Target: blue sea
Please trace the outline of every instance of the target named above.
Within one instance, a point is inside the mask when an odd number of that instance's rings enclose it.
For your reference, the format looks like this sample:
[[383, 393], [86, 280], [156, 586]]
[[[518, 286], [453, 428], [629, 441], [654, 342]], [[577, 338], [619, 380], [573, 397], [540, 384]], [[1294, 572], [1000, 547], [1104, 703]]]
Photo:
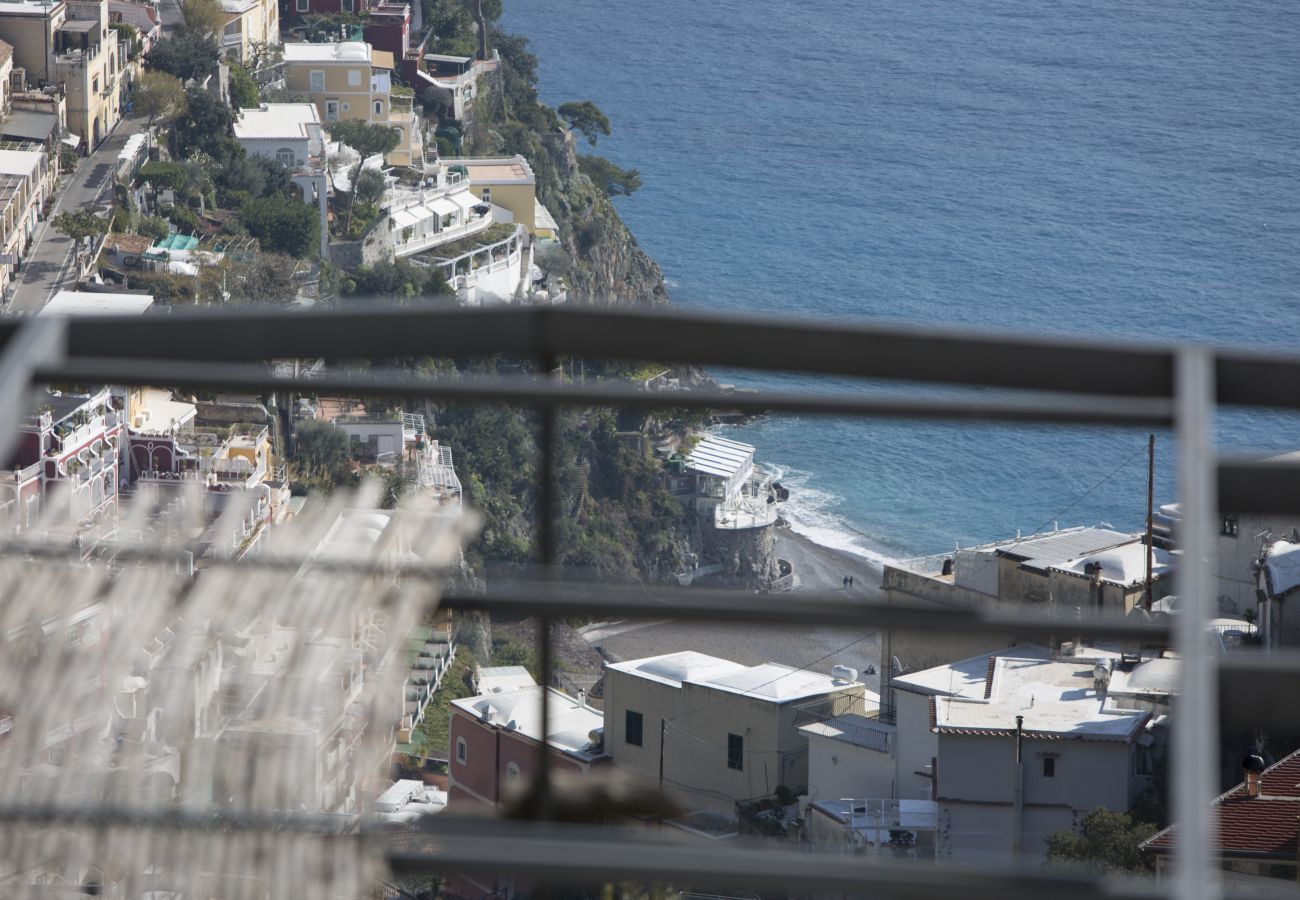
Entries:
[[[845, 4], [734, 0], [621, 3], [604, 0], [507, 0], [506, 25], [532, 40], [545, 101], [594, 100], [614, 123], [595, 151], [640, 171], [645, 186], [617, 206], [644, 249], [662, 265], [674, 302], [692, 309], [1151, 340], [1300, 348], [1300, 6], [1275, 0], [1191, 0], [1055, 2], [892, 0]], [[1145, 433], [1115, 429], [986, 426], [774, 418], [726, 431], [758, 446], [758, 459], [779, 470], [795, 492], [787, 513], [797, 529], [826, 544], [886, 558], [927, 554], [1059, 523], [1139, 528], [1145, 514]], [[1235, 452], [1275, 453], [1300, 448], [1300, 420], [1273, 414], [1233, 413], [1219, 418], [1219, 446]], [[1170, 436], [1158, 434], [1157, 503], [1175, 500]], [[818, 387], [813, 378], [725, 372], [717, 375], [742, 386]]]

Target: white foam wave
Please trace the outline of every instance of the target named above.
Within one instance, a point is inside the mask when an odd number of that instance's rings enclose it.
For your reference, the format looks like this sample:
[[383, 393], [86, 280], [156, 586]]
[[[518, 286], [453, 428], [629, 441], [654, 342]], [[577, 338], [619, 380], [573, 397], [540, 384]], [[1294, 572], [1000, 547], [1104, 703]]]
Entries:
[[860, 556], [878, 565], [896, 561], [878, 546], [869, 535], [849, 523], [834, 507], [843, 499], [835, 494], [809, 485], [814, 473], [764, 462], [764, 467], [774, 473], [775, 479], [790, 489], [790, 498], [778, 508], [794, 532], [823, 547]]

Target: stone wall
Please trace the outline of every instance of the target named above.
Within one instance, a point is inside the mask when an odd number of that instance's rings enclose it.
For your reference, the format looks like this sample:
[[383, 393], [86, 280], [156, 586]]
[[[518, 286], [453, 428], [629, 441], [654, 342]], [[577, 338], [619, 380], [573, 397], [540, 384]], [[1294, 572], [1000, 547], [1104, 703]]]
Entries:
[[726, 584], [749, 587], [766, 587], [779, 573], [775, 551], [775, 525], [746, 529], [717, 529], [702, 523], [703, 562], [707, 563], [719, 563], [723, 572], [711, 578]]

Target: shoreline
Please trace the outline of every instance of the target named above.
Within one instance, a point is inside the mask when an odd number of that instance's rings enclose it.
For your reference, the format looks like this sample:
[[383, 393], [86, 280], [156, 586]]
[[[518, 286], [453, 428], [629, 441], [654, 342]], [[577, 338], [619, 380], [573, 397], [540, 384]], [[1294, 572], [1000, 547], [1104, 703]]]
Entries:
[[[824, 545], [792, 529], [788, 526], [777, 526], [775, 533], [775, 552], [778, 557], [789, 560], [800, 582], [788, 594], [824, 593], [843, 594], [846, 600], [876, 599], [880, 598], [884, 563], [863, 555]], [[846, 588], [842, 583], [843, 576], [851, 576], [854, 580], [853, 588]]]

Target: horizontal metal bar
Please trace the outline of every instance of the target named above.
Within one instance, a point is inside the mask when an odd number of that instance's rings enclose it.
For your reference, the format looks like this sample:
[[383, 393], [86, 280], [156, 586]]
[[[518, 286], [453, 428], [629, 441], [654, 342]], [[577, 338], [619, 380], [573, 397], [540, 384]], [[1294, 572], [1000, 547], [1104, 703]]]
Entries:
[[1009, 897], [1051, 897], [1057, 900], [1096, 900], [1100, 898], [1154, 898], [1167, 896], [1152, 882], [1124, 881], [1055, 875], [1038, 870], [946, 864], [942, 866], [875, 859], [845, 854], [817, 854], [782, 848], [769, 843], [740, 841], [668, 841], [641, 834], [631, 838], [593, 827], [483, 820], [438, 816], [425, 820], [428, 833], [392, 837], [395, 847], [427, 845], [429, 849], [391, 849], [387, 858], [394, 873], [405, 875], [451, 873], [522, 878], [555, 886], [580, 886], [611, 881], [672, 885], [676, 888], [760, 889], [793, 892], [794, 896], [842, 895], [900, 898], [962, 897], [966, 900], [1005, 900]]
[[[32, 827], [45, 825], [64, 826], [150, 828], [172, 830], [224, 831], [228, 830], [312, 833], [324, 835], [343, 835], [355, 831], [363, 820], [357, 815], [345, 814], [282, 812], [196, 812], [173, 808], [147, 809], [132, 809], [126, 806], [85, 804], [68, 805], [56, 804], [0, 804], [0, 824], [15, 824]], [[382, 825], [382, 821], [376, 820], [375, 825]]]
[[1289, 409], [1300, 408], [1300, 366], [1295, 355], [1278, 353], [1221, 349], [1216, 352], [1215, 367], [1216, 399], [1222, 404]]
[[[1171, 396], [1173, 348], [1062, 338], [1033, 338], [997, 333], [705, 314], [679, 311], [650, 312], [601, 310], [575, 307], [468, 309], [392, 308], [369, 304], [334, 310], [288, 312], [279, 310], [180, 310], [167, 317], [88, 317], [71, 320], [69, 350], [74, 357], [160, 358], [235, 361], [312, 357], [381, 359], [405, 356], [474, 356], [502, 354], [524, 358], [576, 356], [808, 372], [835, 375], [1121, 396]], [[0, 338], [13, 330], [0, 321]]]
[[1171, 401], [1159, 398], [1097, 397], [1077, 394], [1047, 400], [1038, 398], [999, 400], [942, 400], [837, 394], [780, 392], [729, 392], [701, 389], [651, 393], [626, 382], [599, 382], [579, 385], [519, 376], [504, 376], [488, 379], [430, 379], [394, 373], [297, 377], [271, 375], [263, 366], [198, 362], [132, 361], [98, 358], [77, 360], [37, 371], [38, 380], [48, 383], [164, 384], [177, 387], [199, 388], [216, 386], [257, 391], [300, 391], [379, 396], [417, 396], [464, 402], [495, 402], [547, 408], [568, 405], [598, 405], [645, 409], [735, 410], [743, 413], [796, 412], [804, 414], [950, 420], [1165, 427], [1172, 424]]
[[1221, 461], [1218, 467], [1218, 510], [1228, 513], [1284, 514], [1300, 512], [1300, 463], [1282, 461], [1233, 459]]
[[972, 608], [902, 606], [876, 601], [846, 601], [830, 593], [775, 597], [747, 592], [694, 587], [622, 585], [522, 578], [505, 585], [491, 585], [482, 593], [459, 592], [453, 588], [445, 593], [440, 605], [455, 610], [477, 610], [506, 615], [596, 618], [659, 619], [669, 618], [690, 621], [719, 621], [750, 625], [836, 626], [949, 631], [1020, 637], [1062, 635], [1111, 638], [1132, 638], [1168, 645], [1171, 630], [1163, 624], [1137, 622], [1117, 617], [1075, 618], [1072, 614], [1055, 617], [1030, 612], [1008, 613]]

